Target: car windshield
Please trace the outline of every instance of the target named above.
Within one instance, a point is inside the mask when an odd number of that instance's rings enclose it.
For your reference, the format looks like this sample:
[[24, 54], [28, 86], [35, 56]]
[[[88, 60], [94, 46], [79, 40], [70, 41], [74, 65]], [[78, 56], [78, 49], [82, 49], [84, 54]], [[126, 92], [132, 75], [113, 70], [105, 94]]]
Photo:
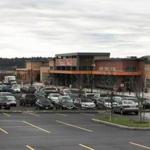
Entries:
[[17, 85], [15, 84], [11, 87], [14, 88], [20, 88], [20, 85]]
[[69, 97], [62, 97], [62, 102], [73, 102], [73, 100]]
[[87, 98], [84, 98], [80, 100], [83, 102], [92, 102], [92, 100]]
[[7, 99], [10, 100], [16, 100], [14, 96], [7, 96]]
[[56, 90], [56, 88], [46, 87], [48, 88], [43, 89], [46, 90]]
[[87, 93], [87, 97], [91, 97], [89, 98], [94, 97], [94, 94], [92, 93]]
[[134, 101], [130, 100], [125, 100], [127, 101], [123, 101], [123, 104], [134, 104]]
[[73, 89], [69, 91], [73, 94], [79, 94], [81, 92], [78, 90], [73, 90]]
[[49, 103], [49, 99], [48, 101], [47, 99], [43, 97], [39, 99], [40, 102], [45, 104]]
[[26, 98], [35, 98], [35, 95], [26, 95]]
[[59, 94], [50, 94], [51, 97], [59, 97], [61, 95]]
[[3, 101], [7, 101], [8, 99], [6, 97], [2, 96], [0, 96], [0, 101], [2, 102]]

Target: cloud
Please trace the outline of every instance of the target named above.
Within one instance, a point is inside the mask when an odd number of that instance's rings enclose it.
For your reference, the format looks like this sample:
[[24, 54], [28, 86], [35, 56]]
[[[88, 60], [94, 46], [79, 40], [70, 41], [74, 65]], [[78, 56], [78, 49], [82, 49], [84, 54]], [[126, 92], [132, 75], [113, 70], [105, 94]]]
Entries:
[[31, 0], [6, 0], [4, 1], [0, 1], [0, 53], [1, 57], [18, 57], [41, 56], [53, 56], [58, 53], [71, 52], [88, 52], [86, 51], [95, 52], [111, 52], [113, 57], [125, 57], [129, 55], [134, 55], [141, 56], [149, 54], [150, 44], [150, 18], [149, 20], [150, 12], [150, 0], [93, 0]]

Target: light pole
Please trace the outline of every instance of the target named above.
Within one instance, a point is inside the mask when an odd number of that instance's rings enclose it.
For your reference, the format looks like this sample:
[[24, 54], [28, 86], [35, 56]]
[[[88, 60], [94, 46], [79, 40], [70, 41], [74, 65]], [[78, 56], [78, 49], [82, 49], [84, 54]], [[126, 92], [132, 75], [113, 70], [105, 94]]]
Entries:
[[94, 76], [93, 72], [95, 69], [95, 64], [92, 64], [91, 69], [91, 93], [93, 93], [94, 80]]
[[33, 82], [33, 78], [32, 65], [32, 61], [31, 59], [31, 63], [30, 74], [30, 84], [32, 87]]

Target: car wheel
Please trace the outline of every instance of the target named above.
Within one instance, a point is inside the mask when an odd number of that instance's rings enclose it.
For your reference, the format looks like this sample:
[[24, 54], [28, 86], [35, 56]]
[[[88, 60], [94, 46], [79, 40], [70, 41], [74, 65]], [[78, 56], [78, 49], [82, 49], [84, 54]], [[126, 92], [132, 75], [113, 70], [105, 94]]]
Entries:
[[9, 110], [10, 110], [10, 107], [7, 107], [4, 109]]

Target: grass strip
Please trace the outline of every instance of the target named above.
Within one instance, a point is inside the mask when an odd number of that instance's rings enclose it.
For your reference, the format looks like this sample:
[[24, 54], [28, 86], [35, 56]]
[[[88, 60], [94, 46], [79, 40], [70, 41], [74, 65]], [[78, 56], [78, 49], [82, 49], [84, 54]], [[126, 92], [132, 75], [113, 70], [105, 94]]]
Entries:
[[141, 121], [132, 119], [125, 116], [113, 116], [112, 115], [111, 120], [109, 116], [102, 116], [98, 117], [98, 119], [104, 121], [120, 125], [122, 125], [130, 127], [145, 128], [146, 128], [150, 127], [150, 121]]

